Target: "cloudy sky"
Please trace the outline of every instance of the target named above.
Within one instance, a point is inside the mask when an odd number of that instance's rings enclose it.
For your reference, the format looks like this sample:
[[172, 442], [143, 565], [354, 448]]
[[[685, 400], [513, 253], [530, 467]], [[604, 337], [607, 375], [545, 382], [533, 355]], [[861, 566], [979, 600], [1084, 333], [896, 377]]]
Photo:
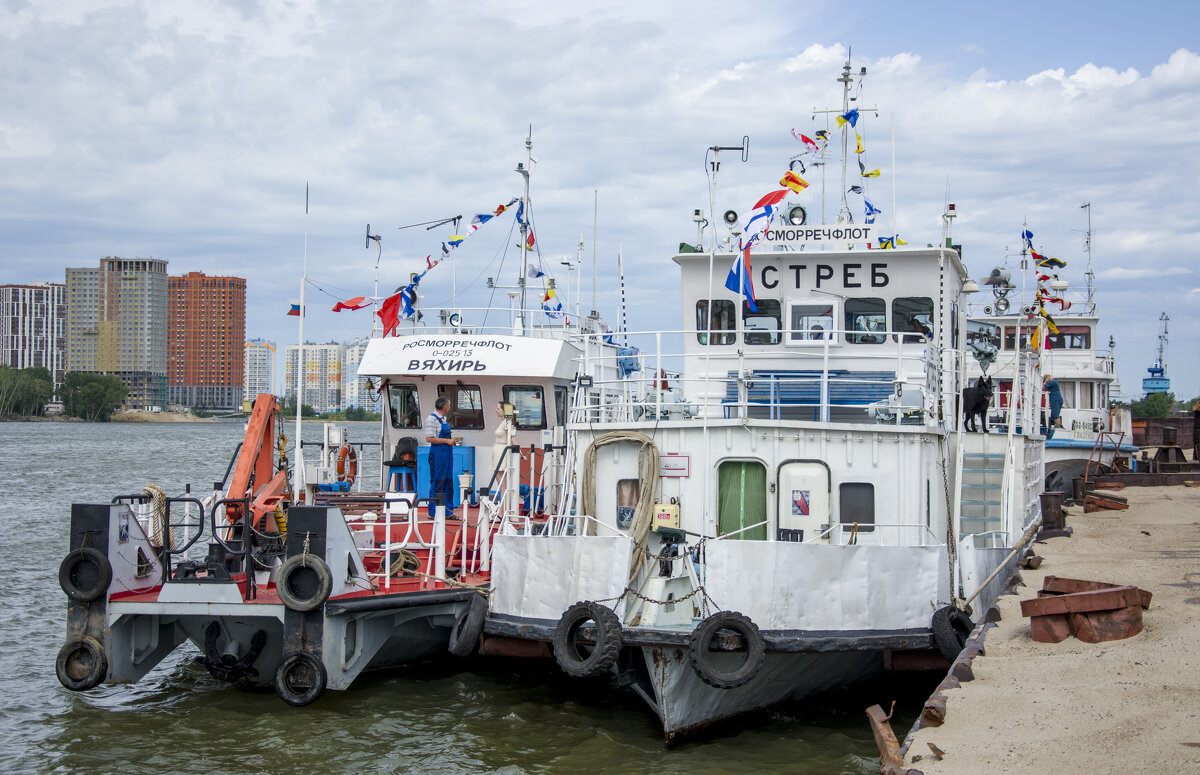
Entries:
[[[704, 151], [750, 138], [750, 159], [724, 155], [716, 208], [745, 210], [777, 181], [797, 147], [789, 130], [811, 133], [827, 120], [813, 109], [840, 106], [839, 71], [848, 54], [867, 71], [860, 104], [879, 109], [864, 116], [865, 162], [884, 171], [871, 185], [885, 225], [913, 244], [937, 242], [946, 198], [958, 205], [954, 236], [974, 277], [981, 277], [1015, 250], [1025, 221], [1043, 250], [1069, 262], [1062, 274], [1080, 289], [1086, 264], [1084, 202], [1090, 202], [1102, 341], [1115, 336], [1123, 392], [1135, 395], [1154, 356], [1160, 313], [1171, 316], [1168, 374], [1180, 398], [1200, 394], [1200, 222], [1195, 191], [1200, 175], [1200, 16], [1185, 2], [890, 3], [560, 2], [513, 0], [504, 3], [364, 2], [144, 2], [0, 0], [0, 282], [63, 281], [65, 266], [95, 266], [103, 255], [167, 258], [170, 273], [234, 274], [248, 279], [247, 335], [295, 343], [295, 318], [285, 317], [288, 299], [298, 296], [305, 248], [305, 188], [308, 184], [309, 340], [344, 340], [370, 332], [369, 312], [330, 313], [336, 299], [372, 293], [376, 250], [363, 248], [366, 224], [381, 237], [380, 288], [389, 292], [423, 264], [449, 231], [401, 226], [491, 209], [521, 192], [514, 169], [533, 126], [533, 213], [538, 245], [561, 280], [582, 236], [585, 258], [598, 255], [601, 311], [614, 318], [615, 256], [625, 251], [631, 329], [681, 327], [676, 267], [669, 259], [681, 241], [694, 241], [693, 209], [709, 207]], [[455, 277], [462, 307], [487, 302], [480, 278], [516, 279], [509, 217], [467, 239], [452, 270], [438, 266], [422, 286], [428, 307], [451, 305]], [[820, 212], [821, 186], [794, 199]], [[831, 174], [825, 207], [835, 214], [838, 187]]]

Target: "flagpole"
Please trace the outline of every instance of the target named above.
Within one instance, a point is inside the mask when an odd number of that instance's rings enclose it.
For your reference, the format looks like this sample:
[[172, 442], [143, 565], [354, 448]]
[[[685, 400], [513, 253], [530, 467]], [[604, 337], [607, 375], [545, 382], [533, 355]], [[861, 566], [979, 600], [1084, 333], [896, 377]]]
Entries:
[[524, 178], [524, 194], [522, 202], [523, 219], [520, 225], [520, 250], [522, 258], [519, 282], [520, 294], [520, 302], [519, 317], [521, 324], [522, 334], [526, 333], [526, 294], [528, 247], [526, 242], [531, 218], [531, 209], [529, 198], [530, 179], [529, 178], [532, 161], [531, 150], [532, 146], [531, 127], [525, 143], [527, 155], [525, 164], [518, 164], [517, 172]]
[[305, 366], [304, 337], [304, 328], [307, 276], [307, 247], [309, 224], [309, 185], [306, 181], [305, 220], [303, 251], [303, 269], [300, 288], [300, 311], [298, 327], [298, 337], [296, 379], [295, 455], [296, 461], [293, 479], [293, 490], [298, 498], [304, 487], [304, 463], [302, 443], [302, 414]]
[[896, 243], [898, 234], [897, 225], [896, 185], [897, 177], [896, 171], [895, 138], [895, 114], [892, 110], [890, 119], [891, 127], [891, 161], [892, 171], [891, 175], [892, 203], [892, 226], [893, 248], [898, 247]]
[[621, 314], [620, 323], [620, 331], [622, 335], [623, 345], [628, 346], [627, 310], [623, 269], [623, 247], [619, 243], [618, 260], [618, 278], [620, 297]]
[[598, 209], [598, 189], [594, 189], [594, 209], [593, 232], [593, 269], [592, 300], [591, 317], [598, 318], [598, 313], [596, 301], [597, 275], [597, 253]]

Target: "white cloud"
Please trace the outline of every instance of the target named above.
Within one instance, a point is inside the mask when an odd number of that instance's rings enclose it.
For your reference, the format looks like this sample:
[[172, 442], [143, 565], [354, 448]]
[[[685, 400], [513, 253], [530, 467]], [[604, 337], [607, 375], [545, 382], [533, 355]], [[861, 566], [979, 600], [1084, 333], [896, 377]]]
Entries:
[[1153, 267], [1137, 268], [1115, 267], [1100, 271], [1096, 274], [1100, 279], [1115, 280], [1158, 279], [1167, 277], [1192, 274], [1193, 270], [1183, 267], [1167, 267], [1161, 268]]
[[[236, 273], [249, 279], [252, 335], [294, 336], [275, 312], [295, 291], [303, 247], [305, 182], [311, 183], [310, 271], [358, 294], [369, 292], [375, 252], [360, 247], [365, 223], [384, 236], [380, 287], [391, 288], [437, 246], [440, 233], [398, 226], [491, 207], [520, 191], [515, 166], [531, 123], [538, 165], [532, 183], [539, 243], [553, 255], [574, 255], [581, 232], [591, 257], [593, 191], [598, 189], [601, 300], [618, 244], [623, 245], [634, 298], [632, 325], [678, 327], [674, 268], [668, 257], [679, 242], [695, 240], [692, 209], [707, 209], [706, 148], [751, 139], [750, 162], [722, 153], [715, 208], [742, 210], [777, 181], [796, 146], [788, 131], [818, 129], [843, 98], [837, 81], [851, 39], [814, 32], [836, 16], [744, 25], [736, 35], [710, 19], [728, 6], [712, 3], [593, 3], [583, 7], [523, 0], [455, 15], [440, 3], [131, 2], [0, 4], [6, 75], [0, 82], [0, 259], [6, 280], [56, 279], [64, 266], [94, 265], [99, 256], [128, 252], [169, 258], [171, 272]], [[956, 74], [935, 46], [918, 47], [898, 33], [892, 47], [854, 48], [854, 67], [868, 67], [859, 105], [880, 108], [863, 116], [864, 162], [884, 175], [869, 183], [884, 224], [915, 245], [938, 241], [946, 192], [959, 210], [954, 235], [975, 275], [1003, 261], [1026, 223], [1041, 247], [1069, 262], [1063, 274], [1080, 288], [1085, 264], [1081, 202], [1091, 202], [1104, 325], [1124, 332], [1155, 326], [1130, 279], [1182, 276], [1200, 261], [1200, 215], [1178, 203], [1200, 175], [1200, 55], [1185, 49], [1165, 52], [1137, 69], [1108, 48], [1081, 59], [1042, 59], [1027, 72], [1013, 70], [1011, 50], [981, 33], [962, 38], [973, 74]], [[506, 234], [479, 233], [461, 254], [460, 289], [479, 272], [509, 273], [515, 256], [498, 269]], [[1200, 348], [1194, 297], [1173, 291], [1178, 347]], [[325, 337], [340, 337], [363, 318], [314, 315], [310, 324]], [[839, 169], [829, 167], [826, 210], [837, 212]], [[820, 172], [814, 170], [806, 203], [821, 210]], [[427, 297], [450, 296], [449, 286], [430, 282]]]

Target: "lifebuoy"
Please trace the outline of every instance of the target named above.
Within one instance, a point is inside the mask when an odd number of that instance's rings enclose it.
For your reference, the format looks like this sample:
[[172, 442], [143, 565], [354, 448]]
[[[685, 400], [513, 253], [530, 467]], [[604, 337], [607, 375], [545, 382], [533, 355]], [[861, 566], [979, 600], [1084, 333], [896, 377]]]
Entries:
[[[582, 601], [571, 606], [563, 614], [556, 627], [553, 640], [554, 654], [557, 662], [564, 672], [573, 677], [594, 677], [606, 671], [615, 663], [621, 648], [622, 631], [620, 621], [612, 610], [596, 602]], [[584, 650], [576, 639], [582, 626], [590, 621], [594, 623], [594, 644], [590, 653]]]
[[931, 628], [935, 643], [939, 651], [948, 661], [953, 662], [962, 650], [974, 627], [973, 622], [965, 612], [954, 606], [946, 606], [935, 611], [932, 618]]
[[354, 447], [349, 444], [344, 444], [339, 448], [336, 460], [336, 471], [337, 481], [352, 484], [355, 480], [357, 472], [357, 453]]
[[[764, 641], [758, 627], [746, 616], [738, 612], [723, 611], [712, 614], [701, 622], [692, 632], [689, 643], [689, 656], [693, 668], [703, 681], [716, 688], [727, 689], [739, 687], [751, 680], [761, 667], [765, 655]], [[723, 630], [729, 630], [740, 636], [745, 643], [745, 660], [735, 670], [727, 671], [715, 665], [711, 649], [717, 634]]]
[[275, 673], [274, 682], [277, 695], [288, 704], [299, 707], [306, 706], [317, 700], [325, 691], [327, 684], [327, 672], [321, 660], [307, 652], [293, 652], [284, 656]]
[[329, 567], [320, 557], [312, 554], [298, 554], [287, 559], [281, 565], [276, 578], [276, 592], [281, 602], [290, 610], [301, 612], [313, 611], [323, 605], [331, 593], [332, 577]]
[[448, 647], [449, 652], [456, 656], [464, 657], [470, 655], [478, 642], [483, 629], [487, 612], [487, 602], [483, 595], [473, 595], [468, 605], [458, 614], [451, 632]]
[[72, 599], [82, 603], [88, 603], [104, 595], [110, 585], [112, 577], [112, 568], [106, 556], [96, 548], [84, 547], [71, 552], [61, 562], [59, 572], [59, 583], [64, 592]]
[[75, 691], [84, 691], [95, 687], [105, 679], [108, 669], [107, 657], [101, 644], [91, 637], [86, 636], [66, 642], [58, 653], [55, 664], [56, 674], [60, 682], [65, 688]]

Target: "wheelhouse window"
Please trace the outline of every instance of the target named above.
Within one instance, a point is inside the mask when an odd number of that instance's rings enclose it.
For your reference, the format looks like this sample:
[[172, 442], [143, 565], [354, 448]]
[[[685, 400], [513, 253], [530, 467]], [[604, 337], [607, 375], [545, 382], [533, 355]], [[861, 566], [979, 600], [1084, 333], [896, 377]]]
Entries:
[[[1009, 326], [1004, 328], [1004, 350], [1013, 350], [1017, 349], [1015, 338], [1016, 334], [1016, 327]], [[1020, 349], [1028, 349], [1029, 342], [1032, 335], [1036, 328], [1031, 326], [1021, 326], [1020, 341]]]
[[1089, 381], [1080, 381], [1078, 384], [1078, 408], [1083, 409], [1091, 409], [1095, 408], [1094, 396], [1093, 391], [1094, 383]]
[[477, 385], [469, 385], [459, 382], [455, 384], [440, 384], [437, 388], [438, 395], [450, 399], [450, 406], [447, 419], [453, 429], [475, 430], [484, 428], [484, 415], [481, 388]]
[[790, 345], [819, 345], [828, 339], [836, 342], [835, 325], [835, 305], [828, 303], [794, 303], [789, 306], [789, 326], [787, 342]]
[[504, 400], [512, 404], [514, 408], [514, 427], [519, 430], [539, 429], [546, 428], [546, 419], [543, 396], [543, 390], [541, 386], [510, 386], [506, 385], [502, 389]]
[[1060, 392], [1063, 399], [1063, 408], [1068, 409], [1074, 409], [1076, 406], [1076, 382], [1069, 380], [1056, 380], [1059, 386]]
[[421, 426], [421, 419], [418, 398], [417, 386], [413, 384], [389, 384], [387, 389], [388, 409], [392, 427], [397, 429], [410, 428], [417, 428]]
[[756, 301], [757, 311], [751, 311], [748, 302], [743, 302], [743, 318], [744, 338], [745, 344], [768, 345], [780, 344], [781, 339], [781, 304], [778, 300], [770, 299]]
[[696, 304], [696, 319], [697, 339], [700, 344], [709, 344], [710, 332], [713, 345], [727, 345], [734, 344], [735, 338], [735, 311], [734, 302], [727, 300], [712, 300], [710, 317], [710, 300], [699, 300]]
[[567, 420], [567, 403], [568, 395], [566, 386], [556, 386], [554, 390], [556, 425], [561, 426], [565, 425]]
[[1059, 333], [1047, 335], [1049, 349], [1091, 349], [1091, 329], [1086, 326], [1058, 326]]
[[925, 342], [933, 337], [933, 318], [934, 310], [932, 298], [926, 297], [899, 297], [892, 301], [892, 331], [905, 333], [892, 335], [894, 340], [902, 337], [902, 342]]
[[885, 341], [886, 321], [886, 302], [880, 298], [846, 298], [845, 303], [845, 319], [846, 341], [850, 344], [881, 344]]
[[766, 469], [761, 463], [754, 461], [725, 461], [720, 464], [718, 471], [718, 534], [723, 535], [738, 533], [734, 538], [741, 540], [767, 540]]

